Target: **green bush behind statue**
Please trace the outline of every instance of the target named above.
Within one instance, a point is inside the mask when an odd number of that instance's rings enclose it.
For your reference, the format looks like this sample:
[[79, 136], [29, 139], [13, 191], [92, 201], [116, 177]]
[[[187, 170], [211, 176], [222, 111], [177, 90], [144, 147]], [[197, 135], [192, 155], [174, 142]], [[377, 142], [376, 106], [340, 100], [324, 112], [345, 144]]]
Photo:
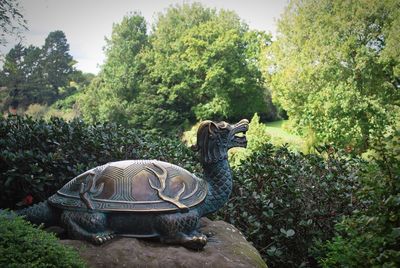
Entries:
[[[400, 236], [396, 236], [395, 222], [398, 209], [396, 195], [388, 192], [389, 185], [397, 185], [377, 167], [373, 173], [369, 170], [372, 165], [356, 157], [345, 153], [337, 152], [331, 147], [322, 148], [321, 154], [306, 154], [291, 152], [287, 147], [275, 148], [266, 142], [262, 142], [249, 151], [241, 154], [234, 168], [234, 188], [230, 200], [217, 216], [233, 224], [241, 230], [260, 252], [270, 267], [297, 267], [303, 265], [315, 265], [318, 259], [321, 265], [340, 264], [340, 260], [347, 260], [345, 254], [340, 254], [340, 248], [352, 248], [354, 252], [363, 253], [362, 243], [368, 236], [358, 244], [356, 237], [363, 237], [362, 223], [353, 212], [362, 211], [357, 215], [372, 217], [376, 216], [386, 222], [372, 221], [370, 235], [377, 237], [382, 234], [383, 239], [375, 239], [368, 256], [374, 256], [385, 251], [389, 263], [397, 257], [389, 247], [386, 251], [384, 242], [390, 237], [391, 245], [395, 245]], [[106, 123], [94, 125], [90, 125], [78, 120], [67, 122], [54, 118], [48, 121], [19, 117], [0, 119], [0, 208], [16, 208], [17, 204], [43, 201], [73, 177], [90, 168], [112, 161], [126, 159], [158, 159], [176, 164], [196, 173], [201, 171], [195, 154], [177, 139], [173, 139], [150, 135], [134, 129], [127, 129], [115, 124]], [[348, 234], [349, 224], [355, 228], [356, 238]], [[366, 259], [353, 257], [348, 263], [354, 263], [354, 258], [367, 261], [362, 265], [372, 264]], [[377, 206], [365, 206], [372, 200], [376, 200]], [[389, 214], [389, 210], [394, 212], [394, 216]], [[384, 203], [389, 196], [393, 197]], [[360, 223], [355, 226], [352, 222]]]
[[359, 204], [351, 197], [359, 187], [358, 173], [362, 161], [357, 158], [352, 158], [333, 152], [327, 153], [325, 158], [319, 155], [311, 154], [307, 155], [292, 152], [286, 147], [276, 148], [269, 144], [265, 144], [234, 170], [236, 174], [234, 190], [230, 201], [221, 216], [244, 232], [245, 236], [251, 241], [265, 258], [269, 266], [278, 267], [298, 267], [302, 265], [312, 265], [315, 261], [312, 257], [311, 251], [316, 241], [325, 241], [333, 236], [335, 222], [345, 215], [349, 215]]
[[108, 123], [93, 125], [89, 125], [79, 120], [74, 120], [69, 123], [61, 119], [53, 118], [48, 121], [40, 120], [34, 120], [28, 117], [14, 117], [0, 120], [0, 156], [0, 208], [15, 208], [16, 204], [28, 196], [32, 196], [34, 203], [44, 200], [55, 192], [72, 178], [93, 167], [112, 161], [128, 159], [156, 159], [177, 164], [194, 172], [199, 171], [200, 167], [194, 153], [177, 140], [166, 139], [147, 135], [137, 130], [123, 128], [116, 124]]

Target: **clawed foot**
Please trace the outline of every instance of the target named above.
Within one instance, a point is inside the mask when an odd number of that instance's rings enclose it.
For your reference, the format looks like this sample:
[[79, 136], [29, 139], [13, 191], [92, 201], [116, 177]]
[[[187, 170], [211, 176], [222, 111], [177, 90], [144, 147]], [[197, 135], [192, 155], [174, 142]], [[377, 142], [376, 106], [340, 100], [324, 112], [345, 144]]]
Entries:
[[172, 236], [165, 237], [161, 237], [161, 242], [169, 244], [178, 244], [183, 246], [189, 249], [200, 250], [206, 245], [207, 241], [207, 237], [204, 235], [197, 232], [195, 232], [189, 235], [182, 233], [177, 233], [176, 235]]
[[191, 237], [187, 237], [183, 243], [183, 247], [184, 245], [186, 248], [198, 250], [203, 249], [207, 242], [207, 236], [203, 235], [204, 234], [200, 234]]
[[106, 234], [97, 234], [93, 235], [92, 240], [94, 243], [100, 245], [114, 238], [115, 236], [114, 234], [110, 233]]

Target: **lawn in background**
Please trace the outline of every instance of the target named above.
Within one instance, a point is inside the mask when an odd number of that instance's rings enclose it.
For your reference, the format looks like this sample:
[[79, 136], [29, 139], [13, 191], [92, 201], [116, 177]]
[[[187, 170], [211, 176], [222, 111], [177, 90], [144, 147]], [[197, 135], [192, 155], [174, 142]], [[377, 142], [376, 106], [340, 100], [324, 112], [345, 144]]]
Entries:
[[288, 120], [279, 120], [281, 121], [277, 121], [265, 123], [266, 127], [266, 130], [267, 134], [271, 136], [271, 143], [277, 146], [280, 146], [286, 144], [288, 145], [288, 147], [294, 150], [303, 152], [307, 152], [307, 148], [306, 143], [304, 139], [298, 135], [291, 133], [287, 130], [286, 130], [284, 126], [287, 121], [288, 123]]

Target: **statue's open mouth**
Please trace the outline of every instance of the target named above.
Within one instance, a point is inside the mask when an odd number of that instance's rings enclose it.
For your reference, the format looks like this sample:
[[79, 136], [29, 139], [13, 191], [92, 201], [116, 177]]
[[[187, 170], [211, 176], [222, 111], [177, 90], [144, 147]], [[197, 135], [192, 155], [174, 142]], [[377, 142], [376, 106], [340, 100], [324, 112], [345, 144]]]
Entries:
[[248, 124], [249, 124], [248, 120], [244, 119], [239, 122], [240, 123], [235, 124], [231, 132], [232, 134], [231, 144], [230, 148], [235, 147], [246, 147], [247, 145], [246, 133], [248, 130]]
[[246, 133], [246, 131], [242, 131], [244, 132], [237, 133], [235, 134], [234, 139], [237, 144], [240, 144], [247, 145], [247, 140], [245, 135]]

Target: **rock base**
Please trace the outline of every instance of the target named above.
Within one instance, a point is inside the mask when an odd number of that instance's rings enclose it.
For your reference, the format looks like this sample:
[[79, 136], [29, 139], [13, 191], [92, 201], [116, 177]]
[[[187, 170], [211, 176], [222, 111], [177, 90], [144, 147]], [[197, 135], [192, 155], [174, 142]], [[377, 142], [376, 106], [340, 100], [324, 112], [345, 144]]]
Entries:
[[213, 234], [209, 238], [206, 247], [201, 251], [193, 251], [180, 246], [165, 245], [155, 241], [131, 238], [117, 238], [100, 246], [93, 245], [85, 241], [71, 240], [61, 240], [61, 243], [72, 246], [78, 250], [80, 255], [87, 263], [89, 267], [152, 267], [187, 267], [191, 268], [200, 267], [267, 267], [257, 251], [234, 226], [222, 221], [213, 221], [203, 218], [200, 232]]

